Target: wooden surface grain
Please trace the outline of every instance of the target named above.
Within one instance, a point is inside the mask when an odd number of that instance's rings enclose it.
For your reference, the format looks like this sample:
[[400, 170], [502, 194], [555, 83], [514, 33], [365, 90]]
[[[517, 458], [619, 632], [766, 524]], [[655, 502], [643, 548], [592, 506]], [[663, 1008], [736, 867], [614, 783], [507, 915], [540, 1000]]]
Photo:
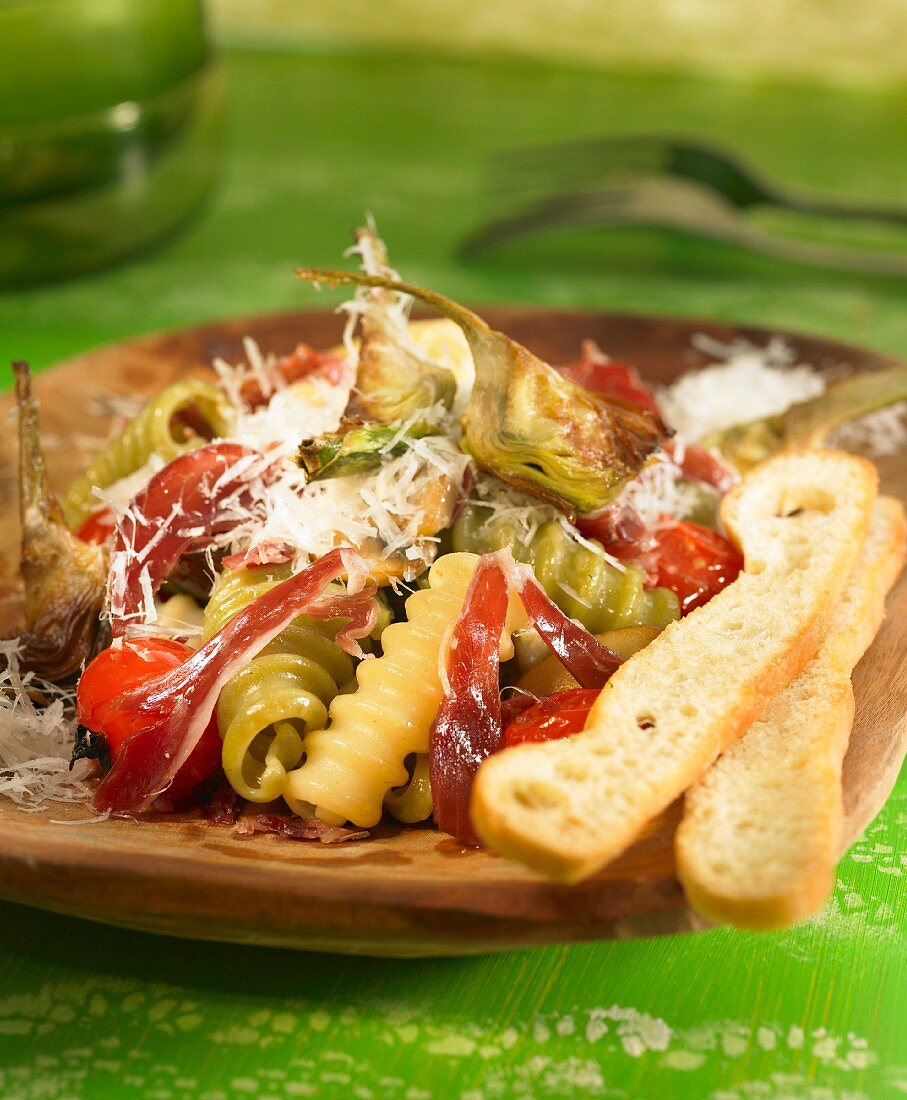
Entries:
[[[464, 850], [434, 829], [384, 825], [367, 843], [328, 846], [273, 836], [240, 839], [191, 815], [160, 815], [79, 825], [88, 812], [78, 806], [27, 818], [10, 803], [0, 801], [0, 896], [66, 913], [153, 932], [273, 946], [399, 956], [474, 954], [519, 946], [687, 931], [707, 924], [686, 907], [673, 865], [673, 834], [680, 814], [679, 804], [651, 824], [639, 842], [596, 877], [574, 887], [559, 886], [489, 852]], [[295, 312], [206, 325], [100, 348], [42, 373], [37, 381], [43, 432], [61, 443], [50, 455], [51, 476], [61, 488], [84, 467], [84, 452], [108, 437], [117, 400], [146, 397], [179, 378], [208, 375], [212, 358], [241, 359], [243, 337], [252, 335], [264, 352], [287, 353], [300, 341], [327, 348], [339, 339], [341, 322], [333, 312]], [[567, 362], [587, 337], [637, 365], [647, 379], [662, 384], [696, 361], [693, 335], [766, 344], [768, 332], [697, 321], [497, 307], [481, 310], [488, 320], [551, 362]], [[846, 849], [873, 817], [891, 790], [907, 746], [907, 684], [901, 675], [907, 634], [907, 586], [892, 595], [892, 613], [859, 673], [856, 721], [844, 772], [847, 806]], [[788, 335], [798, 358], [831, 368], [870, 370], [886, 365], [885, 357], [830, 342]], [[13, 522], [0, 529], [0, 557], [5, 565], [7, 631], [14, 631], [17, 528]], [[14, 498], [16, 452], [12, 435], [0, 440], [0, 494]], [[895, 466], [885, 475], [885, 490], [905, 495], [907, 472]], [[221, 906], [224, 895], [236, 899], [227, 911]]]

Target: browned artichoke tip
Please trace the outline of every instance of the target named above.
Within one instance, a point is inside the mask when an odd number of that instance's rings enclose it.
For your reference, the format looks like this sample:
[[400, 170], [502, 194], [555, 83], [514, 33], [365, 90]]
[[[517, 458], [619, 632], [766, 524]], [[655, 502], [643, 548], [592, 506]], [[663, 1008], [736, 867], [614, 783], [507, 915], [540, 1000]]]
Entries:
[[412, 423], [402, 432], [400, 426], [348, 422], [341, 423], [339, 430], [302, 442], [299, 449], [299, 461], [311, 480], [331, 478], [365, 472], [376, 468], [392, 458], [404, 454], [415, 440], [438, 434], [437, 426], [421, 423]]
[[38, 409], [32, 386], [31, 374], [26, 362], [13, 363], [19, 414], [19, 475], [21, 538], [21, 571], [24, 584], [25, 628], [21, 636], [20, 666], [47, 680], [62, 682], [75, 675], [103, 642], [99, 618], [103, 603], [106, 577], [105, 552], [99, 547], [87, 544], [72, 534], [64, 520], [58, 501], [50, 491], [39, 438]]
[[466, 337], [475, 364], [476, 382], [463, 418], [463, 449], [472, 455], [479, 466], [503, 480], [552, 504], [571, 516], [597, 511], [607, 505], [665, 439], [665, 428], [657, 416], [645, 410], [596, 395], [570, 381], [509, 337], [490, 328], [479, 316], [442, 295], [399, 280], [344, 271], [297, 268], [298, 277], [314, 283], [381, 287], [415, 296], [458, 324]]

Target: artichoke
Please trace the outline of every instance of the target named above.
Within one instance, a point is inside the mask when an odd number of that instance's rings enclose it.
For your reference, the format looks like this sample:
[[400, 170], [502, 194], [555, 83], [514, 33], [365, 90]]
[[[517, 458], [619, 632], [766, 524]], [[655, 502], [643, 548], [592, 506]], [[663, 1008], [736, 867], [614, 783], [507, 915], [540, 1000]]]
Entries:
[[21, 571], [24, 583], [25, 629], [22, 635], [21, 666], [44, 679], [59, 682], [76, 675], [87, 660], [101, 647], [100, 614], [104, 598], [107, 573], [104, 549], [81, 541], [67, 528], [59, 503], [50, 491], [39, 436], [37, 402], [32, 391], [31, 376], [27, 363], [13, 363], [19, 414], [19, 476], [21, 531]]
[[[360, 326], [360, 344], [356, 388], [356, 405], [366, 419], [386, 424], [406, 420], [423, 409], [442, 403], [448, 410], [452, 407], [456, 394], [456, 381], [451, 371], [431, 361], [415, 348], [408, 339], [404, 314], [395, 308], [395, 294], [379, 285], [373, 285], [364, 298]], [[385, 246], [371, 229], [359, 229], [356, 236], [366, 273], [371, 276], [394, 279], [394, 272], [388, 268]]]
[[507, 336], [490, 328], [479, 316], [442, 295], [387, 277], [340, 271], [299, 268], [295, 274], [308, 281], [384, 288], [416, 297], [457, 323], [465, 334], [475, 363], [476, 379], [470, 401], [462, 417], [463, 437], [461, 445], [479, 466], [504, 481], [550, 503], [570, 516], [597, 511], [607, 505], [634, 476], [667, 435], [657, 415], [632, 404], [594, 394], [569, 380]]
[[299, 460], [311, 480], [324, 479], [364, 472], [374, 469], [387, 459], [403, 455], [412, 440], [436, 434], [439, 430], [431, 425], [416, 423], [403, 428], [377, 424], [360, 424], [352, 423], [339, 431], [301, 442]]
[[907, 399], [907, 366], [900, 365], [857, 375], [832, 385], [815, 398], [792, 406], [785, 413], [733, 426], [707, 435], [700, 442], [702, 446], [716, 449], [743, 473], [779, 451], [803, 451], [823, 446], [834, 431], [848, 422], [877, 410]]

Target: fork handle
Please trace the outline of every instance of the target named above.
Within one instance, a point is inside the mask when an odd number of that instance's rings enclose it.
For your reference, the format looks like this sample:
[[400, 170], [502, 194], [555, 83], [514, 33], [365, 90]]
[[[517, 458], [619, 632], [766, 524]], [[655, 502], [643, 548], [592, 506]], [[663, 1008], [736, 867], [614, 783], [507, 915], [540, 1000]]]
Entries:
[[791, 192], [777, 190], [773, 188], [770, 193], [770, 203], [781, 208], [805, 214], [833, 218], [843, 218], [853, 220], [870, 220], [899, 225], [907, 225], [907, 207], [877, 206], [873, 205], [836, 202], [831, 200], [815, 199]]

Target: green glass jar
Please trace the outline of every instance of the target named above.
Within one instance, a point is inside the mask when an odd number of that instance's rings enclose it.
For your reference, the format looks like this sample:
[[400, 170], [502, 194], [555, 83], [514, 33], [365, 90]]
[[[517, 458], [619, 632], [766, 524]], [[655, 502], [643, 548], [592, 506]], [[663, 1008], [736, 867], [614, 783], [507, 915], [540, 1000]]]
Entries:
[[211, 185], [219, 159], [223, 109], [223, 79], [208, 42], [200, 0], [0, 0], [0, 286], [33, 284], [87, 272], [127, 256], [165, 237], [192, 214]]

